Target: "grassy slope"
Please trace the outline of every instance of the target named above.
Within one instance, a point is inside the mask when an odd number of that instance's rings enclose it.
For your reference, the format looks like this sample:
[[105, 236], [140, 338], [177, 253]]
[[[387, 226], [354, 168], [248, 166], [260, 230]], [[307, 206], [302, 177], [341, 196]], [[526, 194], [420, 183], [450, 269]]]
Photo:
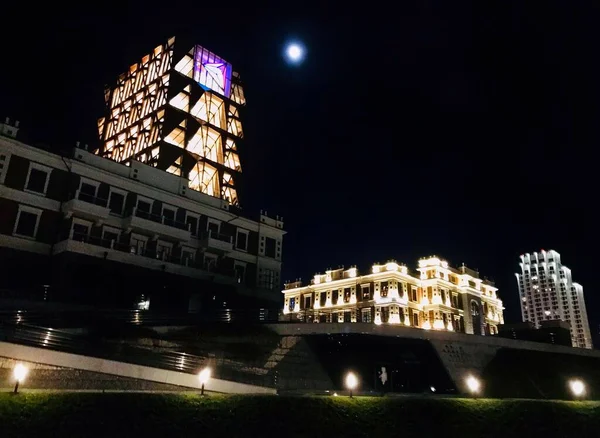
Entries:
[[149, 394], [127, 394], [39, 393], [18, 395], [0, 394], [0, 437], [25, 436], [141, 436], [227, 436], [307, 436], [381, 437], [399, 436], [406, 437], [453, 436], [470, 437], [525, 436], [529, 438], [539, 436], [581, 437], [596, 436], [600, 433], [600, 402], [561, 402], [555, 401], [386, 398], [354, 397], [354, 399], [317, 397], [295, 398], [268, 396], [245, 397], [239, 396], [214, 396], [204, 398], [194, 395]]

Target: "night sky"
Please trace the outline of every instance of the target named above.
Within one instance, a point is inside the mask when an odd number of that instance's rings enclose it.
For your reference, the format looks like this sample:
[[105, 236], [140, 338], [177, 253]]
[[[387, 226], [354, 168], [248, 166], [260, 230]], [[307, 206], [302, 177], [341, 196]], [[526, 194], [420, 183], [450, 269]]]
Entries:
[[[357, 264], [364, 271], [373, 263], [393, 258], [414, 268], [419, 257], [437, 254], [455, 265], [464, 264], [495, 280], [505, 303], [507, 322], [520, 320], [515, 274], [520, 253], [555, 248], [584, 288], [593, 334], [598, 332], [600, 298], [596, 293], [596, 171], [594, 150], [599, 140], [600, 95], [598, 53], [600, 6], [591, 2], [458, 2], [436, 1], [400, 2], [393, 7], [371, 1], [372, 9], [322, 4], [314, 8], [306, 2], [260, 9], [254, 1], [237, 8], [234, 2], [130, 2], [102, 2], [102, 6], [41, 4], [33, 17], [21, 2], [10, 2], [4, 20], [0, 96], [0, 115], [20, 118], [24, 140], [60, 147], [80, 142], [96, 144], [96, 120], [103, 111], [103, 86], [171, 35], [186, 35], [231, 62], [244, 81], [248, 104], [244, 119], [246, 140], [242, 155], [247, 197], [242, 200], [245, 211], [283, 215], [288, 233], [284, 241], [284, 279], [304, 278], [332, 266]], [[281, 56], [284, 42], [296, 37], [308, 47], [306, 62], [300, 67], [287, 67]]]

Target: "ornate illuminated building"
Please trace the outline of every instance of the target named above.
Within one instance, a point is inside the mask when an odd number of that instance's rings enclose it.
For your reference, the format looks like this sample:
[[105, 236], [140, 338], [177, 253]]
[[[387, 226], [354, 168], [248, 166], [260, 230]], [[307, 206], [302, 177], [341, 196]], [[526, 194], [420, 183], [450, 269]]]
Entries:
[[483, 335], [498, 334], [498, 324], [503, 324], [503, 303], [497, 296], [497, 289], [490, 281], [479, 278], [479, 273], [464, 266], [457, 269], [449, 266], [447, 262], [434, 256], [419, 260], [417, 274], [411, 274], [407, 267], [392, 261], [382, 265], [374, 264], [370, 274], [360, 275], [357, 268], [329, 270], [324, 274], [315, 275], [310, 285], [303, 286], [298, 282], [285, 284], [283, 312], [286, 320], [303, 320], [309, 322], [359, 322], [381, 324], [395, 324], [424, 329], [444, 330]]
[[238, 146], [243, 134], [240, 118], [241, 107], [246, 104], [239, 76], [228, 62], [199, 45], [187, 44], [172, 37], [164, 44], [160, 45], [118, 77], [116, 86], [105, 91], [106, 115], [97, 122], [101, 144], [97, 154], [128, 165], [134, 159], [189, 180], [189, 188], [224, 200], [234, 205], [238, 205], [239, 176], [241, 172]]

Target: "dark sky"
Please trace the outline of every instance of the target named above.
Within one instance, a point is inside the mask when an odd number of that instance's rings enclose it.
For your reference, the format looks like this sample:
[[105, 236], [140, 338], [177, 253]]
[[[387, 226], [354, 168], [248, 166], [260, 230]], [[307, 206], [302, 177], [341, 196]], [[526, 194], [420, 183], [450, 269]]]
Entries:
[[[148, 1], [99, 3], [95, 6], [42, 4], [33, 16], [24, 2], [11, 2], [3, 25], [0, 114], [20, 118], [25, 138], [57, 146], [80, 141], [94, 144], [96, 118], [102, 114], [104, 83], [111, 83], [131, 64], [173, 34], [185, 34], [231, 62], [244, 79], [248, 103], [245, 120], [246, 142], [242, 157], [248, 195], [243, 206], [250, 211], [264, 210], [284, 216], [288, 232], [284, 244], [284, 279], [310, 278], [314, 272], [339, 265], [366, 267], [393, 258], [414, 266], [419, 257], [436, 254], [457, 265], [463, 262], [495, 280], [505, 303], [508, 322], [521, 318], [514, 275], [521, 252], [555, 248], [584, 288], [593, 332], [598, 332], [600, 298], [596, 294], [595, 270], [597, 174], [594, 150], [599, 140], [600, 101], [598, 51], [600, 7], [592, 2], [449, 2], [440, 0], [396, 3], [371, 2], [358, 8], [323, 2], [316, 8], [305, 1], [260, 9], [257, 3], [168, 1], [161, 6]], [[282, 45], [290, 38], [302, 39], [309, 51], [305, 64], [298, 68], [289, 68], [281, 58]]]

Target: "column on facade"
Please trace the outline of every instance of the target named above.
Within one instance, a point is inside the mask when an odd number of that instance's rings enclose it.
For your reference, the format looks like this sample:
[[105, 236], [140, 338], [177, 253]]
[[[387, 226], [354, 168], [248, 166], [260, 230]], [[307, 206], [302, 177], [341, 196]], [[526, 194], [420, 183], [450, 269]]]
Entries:
[[[398, 282], [395, 280], [390, 280], [389, 282], [388, 297], [392, 300], [394, 300], [399, 301], [400, 295], [399, 296]], [[390, 311], [390, 316], [391, 314], [391, 309]]]
[[375, 313], [374, 322], [376, 325], [380, 325], [382, 323], [381, 314], [381, 306], [375, 306]]
[[443, 318], [441, 312], [438, 310], [437, 309], [434, 313], [434, 319], [433, 328], [438, 330], [446, 328], [444, 327]]
[[300, 310], [300, 301], [301, 297], [300, 296], [296, 296], [295, 299], [293, 312], [299, 312]]
[[410, 317], [410, 313], [408, 308], [406, 307], [402, 307], [401, 310], [401, 320], [404, 324], [406, 326], [410, 326], [411, 324]]
[[393, 304], [389, 306], [389, 318], [388, 322], [391, 324], [400, 324], [400, 308], [397, 304]]
[[380, 290], [380, 282], [376, 281], [375, 283], [374, 281], [373, 301], [377, 302], [379, 301], [381, 297]]
[[286, 296], [284, 303], [283, 313], [286, 314], [290, 313], [289, 312], [289, 303], [290, 299], [287, 297]]
[[425, 310], [423, 313], [423, 317], [422, 328], [426, 330], [428, 330], [433, 328], [433, 313], [434, 312]]

